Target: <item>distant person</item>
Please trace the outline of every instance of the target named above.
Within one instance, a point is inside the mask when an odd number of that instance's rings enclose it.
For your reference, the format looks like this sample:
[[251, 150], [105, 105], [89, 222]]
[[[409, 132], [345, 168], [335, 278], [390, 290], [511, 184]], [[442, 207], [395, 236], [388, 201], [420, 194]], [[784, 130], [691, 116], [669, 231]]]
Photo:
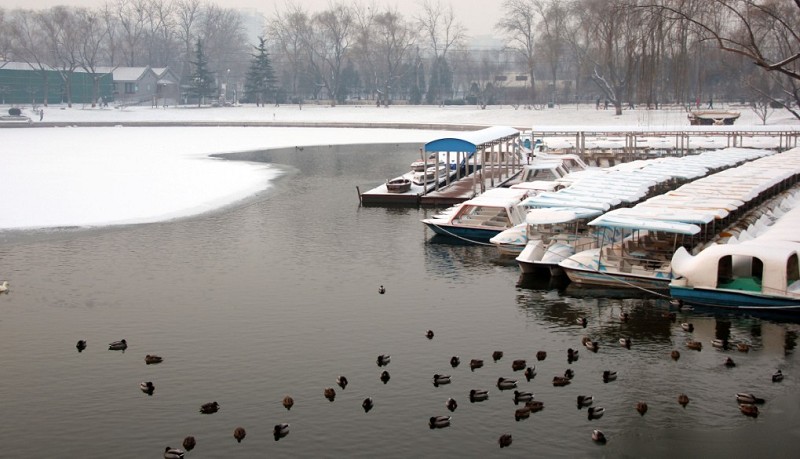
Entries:
[[711, 109], [713, 108], [713, 99], [711, 98], [709, 98], [708, 104], [708, 108]]
[[43, 120], [43, 116], [44, 112], [43, 109], [40, 109], [39, 112], [39, 121], [41, 122]]
[[607, 110], [609, 105], [609, 100], [607, 99], [605, 99], [604, 104], [604, 110]]
[[631, 101], [629, 101], [628, 106], [628, 108], [632, 110], [635, 109], [634, 103]]
[[601, 100], [599, 96], [596, 100], [596, 110], [599, 110], [600, 104], [600, 100]]

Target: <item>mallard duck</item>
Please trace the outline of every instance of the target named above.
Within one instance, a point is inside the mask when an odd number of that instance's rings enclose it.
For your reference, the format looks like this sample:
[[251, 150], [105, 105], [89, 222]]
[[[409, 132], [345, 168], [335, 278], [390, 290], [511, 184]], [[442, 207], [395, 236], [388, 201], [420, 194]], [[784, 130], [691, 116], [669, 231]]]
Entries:
[[344, 390], [348, 384], [348, 379], [344, 376], [341, 375], [336, 378], [336, 384]]
[[487, 390], [477, 389], [472, 389], [469, 394], [469, 398], [471, 402], [484, 401], [488, 399], [489, 395]]
[[548, 354], [544, 351], [539, 351], [536, 353], [536, 357], [538, 361], [542, 361], [546, 359], [547, 355]]
[[1, 282], [0, 283], [0, 293], [8, 293], [9, 291], [9, 282], [7, 281], [3, 281]]
[[388, 365], [390, 363], [391, 359], [390, 355], [385, 355], [383, 354], [378, 356], [376, 361], [378, 366], [381, 367]]
[[761, 404], [765, 403], [765, 400], [757, 397], [750, 393], [737, 393], [736, 396], [737, 402], [741, 404]]
[[584, 328], [586, 328], [588, 325], [588, 319], [584, 317], [579, 317], [581, 318], [576, 319], [576, 322]]
[[577, 405], [579, 409], [592, 405], [594, 400], [593, 396], [589, 395], [578, 395], [577, 398]]
[[365, 412], [369, 412], [374, 406], [374, 403], [372, 397], [368, 397], [363, 400], [362, 404], [362, 408], [363, 408]]
[[332, 402], [334, 401], [336, 394], [335, 390], [331, 387], [329, 387], [324, 389], [324, 394], [325, 398]]
[[141, 382], [139, 386], [142, 391], [149, 395], [153, 395], [154, 391], [154, 386], [152, 382], [150, 381], [146, 381], [148, 382]]
[[239, 444], [244, 439], [246, 435], [246, 430], [242, 427], [236, 427], [233, 434], [234, 437], [237, 441]]
[[451, 381], [451, 375], [435, 374], [433, 377], [433, 382], [434, 386], [438, 387], [440, 385], [449, 384]]
[[460, 364], [460, 358], [457, 356], [452, 356], [450, 360], [451, 367], [454, 368], [458, 367]]
[[384, 286], [382, 285], [381, 284], [378, 290], [379, 294], [385, 294], [386, 290]]
[[671, 353], [671, 358], [676, 361], [680, 358], [680, 352], [677, 350], [672, 350]]
[[79, 340], [76, 345], [78, 352], [81, 352], [86, 349], [87, 345], [87, 344], [86, 340]]
[[429, 418], [429, 426], [431, 429], [449, 427], [451, 418], [450, 416], [443, 415], [441, 416], [433, 416]]
[[567, 352], [568, 356], [568, 362], [571, 363], [578, 360], [578, 355], [579, 357], [578, 351], [571, 348], [569, 348]]
[[737, 343], [736, 347], [739, 352], [745, 352], [745, 353], [749, 352], [750, 348], [750, 345], [746, 343], [742, 342], [738, 343]]
[[565, 369], [564, 377], [571, 380], [572, 379], [574, 378], [574, 371], [571, 369], [567, 369], [566, 371]]
[[470, 367], [474, 372], [474, 369], [483, 367], [484, 363], [483, 360], [479, 359], [472, 359], [470, 362]]
[[694, 331], [694, 327], [692, 323], [681, 323], [680, 325], [683, 330], [687, 332], [692, 332]]
[[617, 379], [617, 372], [615, 371], [605, 370], [603, 373], [603, 381], [606, 383]]
[[500, 448], [502, 448], [509, 447], [512, 443], [513, 439], [511, 434], [503, 434], [499, 437], [498, 441]]
[[531, 413], [534, 413], [540, 411], [544, 408], [543, 401], [532, 400], [528, 402], [526, 402], [526, 407], [530, 409]]
[[113, 342], [109, 344], [109, 350], [120, 350], [124, 351], [128, 347], [125, 339], [121, 339], [123, 340]]
[[448, 410], [452, 412], [456, 410], [457, 406], [457, 401], [452, 398], [448, 398], [446, 402], [446, 406]]
[[429, 340], [434, 338], [434, 332], [431, 330], [427, 330], [426, 335], [426, 336]]
[[596, 429], [592, 431], [592, 437], [593, 441], [594, 441], [601, 444], [605, 444], [607, 440], [603, 432], [599, 430]]
[[390, 374], [388, 373], [389, 372], [385, 370], [381, 373], [380, 378], [380, 379], [385, 385], [390, 379]]
[[711, 342], [712, 346], [719, 349], [728, 350], [728, 347], [729, 348], [727, 339], [713, 339]]
[[678, 397], [678, 403], [685, 408], [688, 404], [689, 402], [689, 397], [685, 394], [680, 394]]
[[186, 451], [190, 451], [193, 450], [196, 445], [196, 442], [195, 437], [191, 436], [186, 436], [188, 437], [185, 437], [182, 444]]
[[273, 434], [276, 441], [284, 437], [289, 434], [290, 424], [288, 423], [281, 423], [275, 425], [273, 429]]
[[495, 362], [499, 360], [503, 357], [503, 352], [501, 351], [494, 351], [492, 355], [492, 357]]
[[599, 349], [599, 343], [596, 341], [587, 340], [584, 344], [584, 345], [589, 351], [594, 352], [596, 353]]
[[512, 361], [512, 370], [515, 371], [520, 371], [525, 369], [527, 365], [526, 364], [526, 360], [520, 359]]
[[150, 354], [146, 355], [145, 360], [146, 364], [150, 365], [151, 364], [157, 364], [162, 362], [163, 358], [159, 356], [155, 355], [148, 355]]
[[200, 413], [205, 414], [209, 414], [216, 413], [219, 409], [219, 404], [216, 401], [212, 402], [206, 403], [200, 406]]
[[620, 338], [619, 341], [621, 345], [627, 349], [630, 349], [631, 345], [631, 341], [630, 338]]
[[780, 382], [783, 380], [784, 376], [782, 373], [782, 372], [779, 368], [772, 376], [772, 382]]
[[527, 381], [529, 381], [534, 378], [536, 374], [535, 367], [527, 367], [524, 373], [524, 377], [525, 376]]
[[568, 378], [560, 376], [554, 376], [552, 383], [554, 387], [562, 387], [567, 385], [571, 382]]
[[756, 405], [752, 404], [740, 404], [739, 407], [741, 412], [745, 415], [751, 417], [758, 417], [759, 411], [758, 407]]
[[642, 416], [644, 416], [648, 409], [648, 407], [647, 403], [643, 401], [639, 401], [636, 405], [636, 409], [638, 413]]
[[605, 411], [605, 408], [601, 407], [593, 407], [593, 406], [588, 408], [588, 416], [587, 416], [589, 420], [593, 420], [600, 419], [603, 415]]
[[173, 448], [168, 445], [165, 449], [163, 457], [166, 459], [184, 459], [185, 451], [177, 448]]
[[724, 362], [724, 365], [729, 368], [735, 367], [736, 365], [734, 361], [729, 357], [728, 356]]
[[515, 410], [515, 414], [514, 416], [516, 421], [520, 421], [522, 419], [526, 419], [530, 416], [531, 412], [530, 408], [526, 407], [528, 406], [524, 406]]
[[506, 390], [513, 389], [517, 387], [517, 381], [515, 380], [510, 379], [502, 377], [500, 377], [497, 381], [497, 385], [498, 389], [502, 390]]
[[288, 410], [290, 410], [294, 404], [294, 400], [293, 399], [290, 395], [286, 395], [283, 399], [282, 402], [283, 406]]
[[619, 317], [620, 321], [625, 322], [627, 322], [629, 319], [629, 315], [628, 313], [623, 311], [624, 312], [620, 312]]
[[687, 349], [688, 348], [694, 350], [701, 351], [702, 349], [702, 343], [698, 341], [695, 341], [691, 340], [686, 342]]
[[530, 392], [526, 392], [522, 391], [514, 390], [514, 403], [517, 404], [520, 402], [526, 402], [530, 401], [534, 398], [534, 394]]

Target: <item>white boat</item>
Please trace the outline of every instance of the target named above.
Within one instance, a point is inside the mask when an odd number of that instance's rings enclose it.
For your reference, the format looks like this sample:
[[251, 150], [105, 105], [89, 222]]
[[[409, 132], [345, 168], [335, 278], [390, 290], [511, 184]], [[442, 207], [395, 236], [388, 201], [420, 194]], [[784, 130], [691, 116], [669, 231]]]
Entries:
[[755, 309], [788, 312], [800, 312], [800, 242], [761, 240], [757, 238], [738, 244], [722, 244], [709, 246], [694, 256], [683, 249], [678, 249], [672, 259], [672, 267], [676, 277], [669, 285], [671, 296], [688, 303], [715, 307], [739, 309]]
[[454, 210], [443, 215], [439, 218], [433, 218], [423, 219], [422, 222], [438, 234], [457, 238], [467, 242], [486, 242], [504, 230], [525, 222], [526, 209], [519, 204], [526, 195], [525, 190], [518, 190], [507, 188], [497, 188], [488, 191], [480, 196], [459, 204]]
[[437, 166], [428, 167], [425, 171], [414, 172], [411, 180], [414, 184], [423, 185], [437, 181], [444, 180], [448, 172], [447, 166], [443, 163], [441, 163]]

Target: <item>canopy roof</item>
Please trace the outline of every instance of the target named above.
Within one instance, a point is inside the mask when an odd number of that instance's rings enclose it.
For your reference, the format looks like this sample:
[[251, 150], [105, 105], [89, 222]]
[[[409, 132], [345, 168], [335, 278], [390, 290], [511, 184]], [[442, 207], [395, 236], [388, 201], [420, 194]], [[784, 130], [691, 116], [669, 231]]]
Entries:
[[475, 153], [480, 146], [507, 139], [513, 137], [519, 136], [519, 131], [513, 128], [504, 126], [496, 126], [472, 132], [468, 132], [459, 137], [450, 137], [433, 140], [425, 144], [424, 148], [426, 152], [464, 152]]

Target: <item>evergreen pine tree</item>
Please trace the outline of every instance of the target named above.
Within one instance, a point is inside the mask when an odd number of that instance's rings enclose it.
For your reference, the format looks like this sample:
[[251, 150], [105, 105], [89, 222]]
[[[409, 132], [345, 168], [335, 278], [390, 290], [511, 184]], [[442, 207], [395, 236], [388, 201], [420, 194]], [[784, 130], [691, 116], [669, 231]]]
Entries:
[[[257, 106], [263, 104], [270, 96], [275, 94], [276, 84], [276, 80], [270, 59], [266, 47], [266, 40], [259, 36], [259, 45], [254, 47], [256, 51], [254, 55], [246, 75], [245, 87], [246, 97], [248, 101], [255, 102]], [[275, 103], [278, 103], [276, 95]]]
[[190, 62], [193, 66], [193, 72], [190, 76], [190, 94], [198, 98], [198, 108], [202, 104], [204, 98], [213, 95], [215, 86], [213, 74], [208, 69], [208, 59], [203, 51], [202, 42], [198, 40], [196, 46], [196, 53], [195, 60]]

